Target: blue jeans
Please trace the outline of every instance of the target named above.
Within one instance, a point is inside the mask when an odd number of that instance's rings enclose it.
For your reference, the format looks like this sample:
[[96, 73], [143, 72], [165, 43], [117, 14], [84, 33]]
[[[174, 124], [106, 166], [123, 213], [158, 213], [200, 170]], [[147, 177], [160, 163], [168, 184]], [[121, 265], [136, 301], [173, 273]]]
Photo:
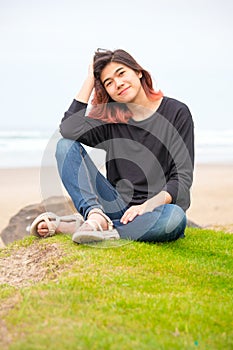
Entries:
[[185, 213], [179, 206], [172, 204], [166, 204], [155, 208], [152, 212], [148, 212], [136, 217], [133, 221], [126, 224], [121, 224], [120, 219], [124, 213], [129, 207], [124, 201], [114, 187], [110, 183], [99, 171], [82, 145], [78, 142], [63, 138], [58, 141], [56, 155], [58, 170], [63, 183], [71, 198], [78, 212], [86, 219], [90, 210], [94, 208], [100, 208], [110, 217], [121, 238], [147, 242], [161, 242], [172, 241], [184, 236], [184, 232], [186, 225], [186, 217]]

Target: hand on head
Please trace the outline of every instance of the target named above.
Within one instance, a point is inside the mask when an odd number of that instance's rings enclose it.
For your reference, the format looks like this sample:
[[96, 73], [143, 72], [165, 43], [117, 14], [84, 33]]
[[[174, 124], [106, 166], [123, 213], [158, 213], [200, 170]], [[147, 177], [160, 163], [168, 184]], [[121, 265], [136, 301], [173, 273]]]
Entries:
[[92, 58], [89, 64], [88, 69], [88, 77], [95, 79], [94, 78], [94, 58]]

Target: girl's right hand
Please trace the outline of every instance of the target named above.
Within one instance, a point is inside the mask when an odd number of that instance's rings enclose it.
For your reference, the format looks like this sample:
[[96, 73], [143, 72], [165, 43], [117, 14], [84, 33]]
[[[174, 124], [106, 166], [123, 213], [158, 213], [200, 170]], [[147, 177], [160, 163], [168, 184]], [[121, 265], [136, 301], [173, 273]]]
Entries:
[[92, 60], [88, 68], [88, 75], [82, 86], [80, 90], [76, 96], [75, 99], [79, 101], [84, 103], [88, 103], [90, 97], [94, 87], [94, 80], [95, 82], [93, 67], [93, 60]]
[[94, 80], [94, 70], [93, 66], [94, 68], [94, 63], [93, 58], [88, 67], [88, 76], [89, 78], [93, 78]]

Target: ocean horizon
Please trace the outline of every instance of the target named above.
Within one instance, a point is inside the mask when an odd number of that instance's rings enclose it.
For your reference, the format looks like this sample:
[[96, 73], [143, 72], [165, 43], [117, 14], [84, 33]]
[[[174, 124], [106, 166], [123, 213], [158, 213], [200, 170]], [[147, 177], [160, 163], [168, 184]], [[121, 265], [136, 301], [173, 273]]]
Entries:
[[[60, 137], [58, 130], [51, 132], [51, 130], [44, 131], [26, 130], [7, 130], [3, 131], [0, 131], [0, 168], [38, 167], [44, 164], [48, 151], [53, 157], [56, 142]], [[213, 163], [228, 163], [233, 164], [233, 130], [195, 130], [195, 164], [204, 163], [210, 164]], [[92, 148], [87, 147], [89, 152]]]

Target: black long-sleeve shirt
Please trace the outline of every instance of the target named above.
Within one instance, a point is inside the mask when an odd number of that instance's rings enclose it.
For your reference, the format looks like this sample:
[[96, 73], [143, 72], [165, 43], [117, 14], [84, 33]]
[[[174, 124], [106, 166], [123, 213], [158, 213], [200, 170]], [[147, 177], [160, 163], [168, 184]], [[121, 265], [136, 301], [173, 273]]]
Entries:
[[164, 97], [156, 112], [146, 119], [141, 121], [136, 121], [132, 118], [126, 123], [108, 123], [85, 116], [87, 104], [74, 100], [62, 120], [60, 127], [60, 131], [63, 137], [78, 141], [88, 146], [100, 148], [106, 150], [106, 164], [107, 178], [114, 187], [119, 191], [126, 202], [131, 205], [140, 204], [164, 190], [171, 195], [173, 203], [178, 205], [186, 211], [190, 204], [190, 189], [193, 178], [194, 152], [194, 130], [192, 117], [188, 108], [184, 103], [168, 97]]

